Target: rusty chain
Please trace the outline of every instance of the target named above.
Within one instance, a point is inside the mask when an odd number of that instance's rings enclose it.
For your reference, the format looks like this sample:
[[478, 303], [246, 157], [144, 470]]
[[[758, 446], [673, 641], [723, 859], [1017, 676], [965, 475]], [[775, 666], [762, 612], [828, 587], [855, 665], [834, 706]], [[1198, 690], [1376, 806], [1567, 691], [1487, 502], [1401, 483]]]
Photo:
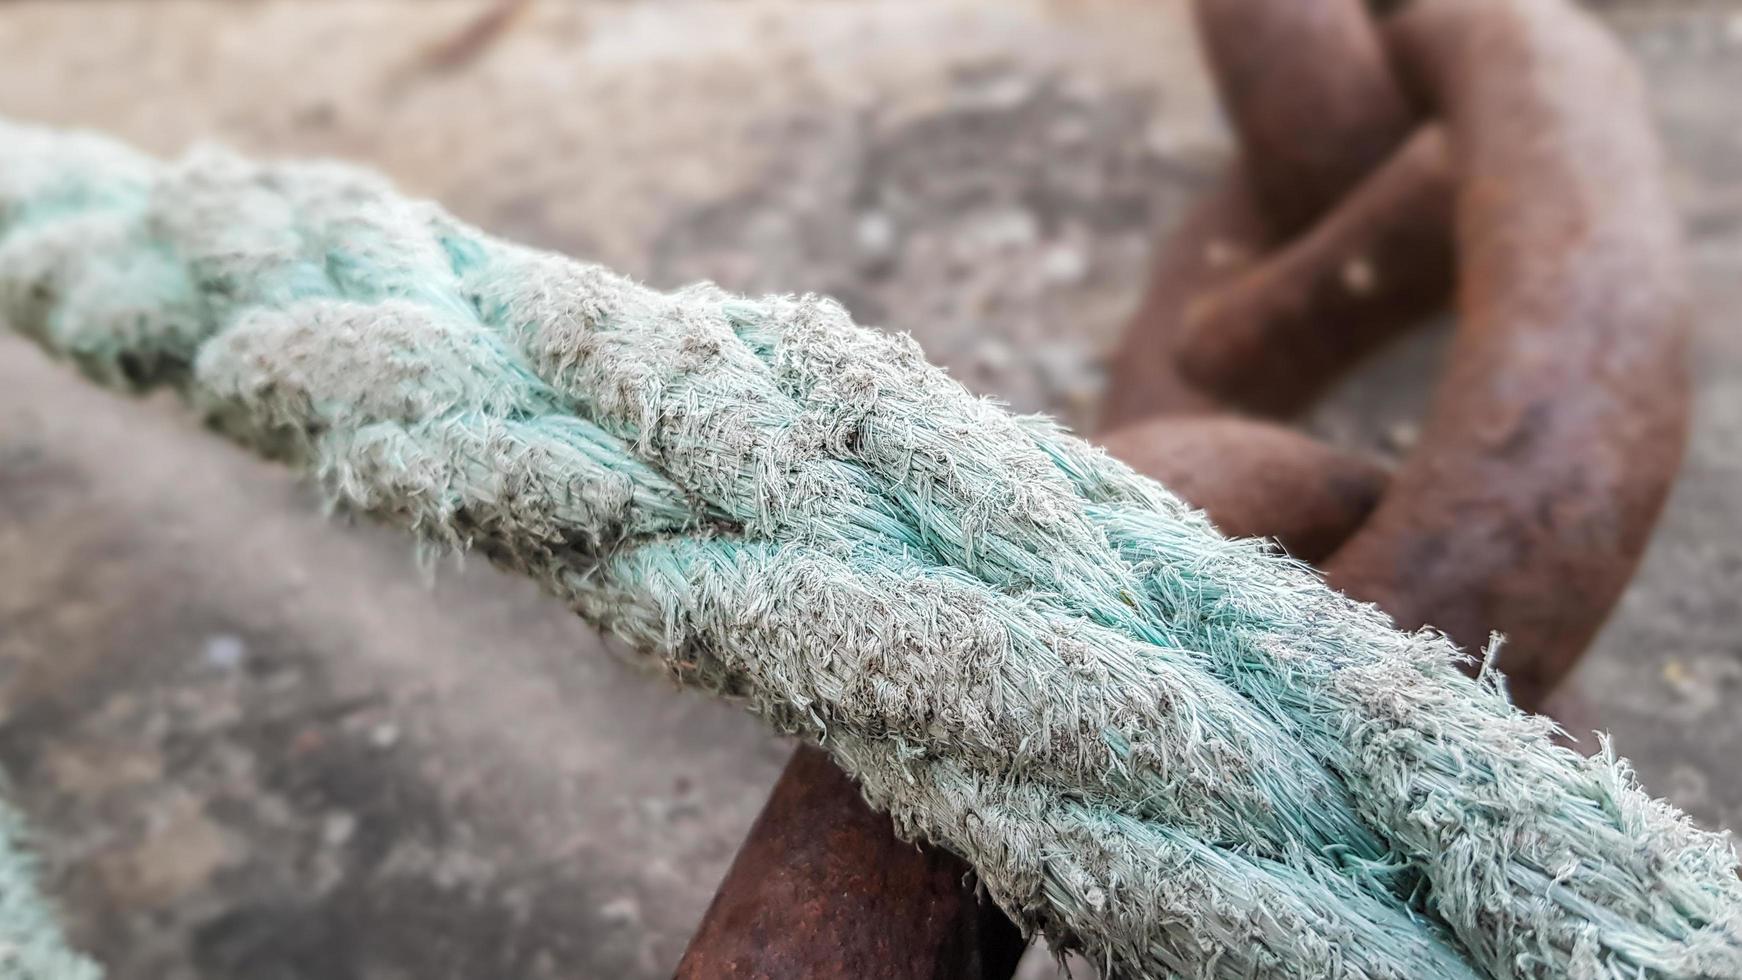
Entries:
[[[1520, 706], [1542, 711], [1630, 580], [1678, 466], [1687, 426], [1687, 305], [1675, 227], [1639, 82], [1614, 40], [1565, 0], [1419, 0], [1380, 22], [1357, 0], [1194, 0], [1202, 43], [1241, 148], [1238, 160], [1162, 248], [1147, 296], [1116, 356], [1101, 440], [1111, 452], [1203, 508], [1227, 534], [1272, 536], [1350, 595], [1378, 603], [1406, 629], [1431, 623], [1471, 650], [1499, 631], [1509, 638], [1501, 663]], [[970, 868], [945, 852], [902, 843], [820, 751], [798, 751], [721, 886], [677, 973], [681, 977], [1009, 977], [1022, 950], [1013, 926], [974, 893]], [[1394, 472], [1256, 417], [1295, 413], [1361, 356], [1445, 304], [1455, 287], [1459, 328], [1418, 445]]]

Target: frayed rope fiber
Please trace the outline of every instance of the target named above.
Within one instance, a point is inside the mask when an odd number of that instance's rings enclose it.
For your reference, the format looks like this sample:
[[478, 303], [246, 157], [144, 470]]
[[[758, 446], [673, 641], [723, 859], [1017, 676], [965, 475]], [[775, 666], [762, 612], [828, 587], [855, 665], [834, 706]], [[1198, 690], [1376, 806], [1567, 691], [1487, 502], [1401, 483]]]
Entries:
[[0, 978], [7, 980], [98, 980], [99, 970], [88, 960], [68, 949], [50, 909], [43, 902], [36, 888], [34, 864], [21, 846], [25, 839], [19, 817], [0, 800]]
[[1742, 977], [1742, 886], [1732, 845], [1644, 794], [1612, 753], [1591, 760], [1550, 744], [1550, 723], [1515, 711], [1494, 684], [1464, 678], [1451, 643], [1432, 633], [1405, 634], [1261, 542], [1227, 540], [1175, 496], [1042, 419], [1012, 417], [930, 366], [910, 339], [861, 329], [825, 298], [737, 298], [709, 285], [658, 293], [600, 268], [496, 240], [364, 173], [331, 164], [258, 165], [212, 149], [166, 165], [103, 139], [0, 123], [0, 317], [102, 383], [131, 390], [170, 384], [234, 439], [314, 472], [335, 502], [536, 577], [583, 616], [655, 659], [680, 681], [740, 701], [776, 728], [821, 743], [910, 838], [934, 841], [972, 862], [992, 897], [1019, 922], [1127, 977]]

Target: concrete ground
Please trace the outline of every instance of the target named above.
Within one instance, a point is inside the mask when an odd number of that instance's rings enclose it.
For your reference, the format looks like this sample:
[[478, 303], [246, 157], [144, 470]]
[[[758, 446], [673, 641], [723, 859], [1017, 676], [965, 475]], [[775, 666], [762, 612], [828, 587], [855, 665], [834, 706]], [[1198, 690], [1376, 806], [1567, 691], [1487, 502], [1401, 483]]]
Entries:
[[[363, 980], [667, 975], [788, 750], [735, 710], [669, 689], [527, 585], [477, 564], [418, 570], [402, 537], [329, 519], [293, 477], [201, 433], [170, 400], [118, 400], [8, 338], [0, 339], [0, 751], [76, 940], [121, 979]], [[212, 136], [256, 154], [337, 155], [368, 163], [493, 231], [612, 264], [664, 287], [706, 277], [741, 291], [829, 291], [869, 322], [906, 329], [972, 387], [1084, 424], [1100, 391], [1103, 360], [1142, 283], [1148, 248], [1224, 160], [1227, 146], [1177, 2], [974, 0], [817, 3], [689, 0], [537, 5], [469, 58], [446, 49], [478, 5], [397, 0], [347, 3], [0, 4], [0, 114], [105, 129], [159, 152]], [[1653, 85], [1701, 297], [1696, 434], [1683, 477], [1642, 573], [1581, 671], [1601, 719], [1648, 784], [1711, 826], [1742, 827], [1742, 335], [1732, 321], [1742, 306], [1742, 4], [1605, 3]], [[1364, 372], [1306, 423], [1321, 434], [1387, 454], [1404, 449], [1440, 344], [1426, 333]]]

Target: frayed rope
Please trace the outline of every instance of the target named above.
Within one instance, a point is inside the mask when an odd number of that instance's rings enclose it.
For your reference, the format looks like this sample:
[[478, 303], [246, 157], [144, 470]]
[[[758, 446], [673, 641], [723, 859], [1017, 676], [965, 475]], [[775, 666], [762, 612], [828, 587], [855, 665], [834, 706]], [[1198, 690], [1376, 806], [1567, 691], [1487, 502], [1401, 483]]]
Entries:
[[9, 980], [97, 980], [99, 972], [92, 962], [68, 949], [53, 915], [38, 893], [35, 878], [36, 868], [23, 846], [27, 841], [16, 814], [0, 799], [0, 976]]
[[863, 330], [825, 298], [738, 298], [707, 285], [661, 294], [597, 267], [495, 240], [367, 174], [332, 164], [259, 165], [210, 149], [167, 165], [100, 138], [0, 124], [0, 317], [102, 383], [131, 390], [170, 384], [232, 438], [314, 472], [335, 502], [534, 576], [586, 618], [630, 642], [682, 681], [739, 701], [779, 729], [823, 744], [908, 837], [934, 841], [972, 862], [993, 898], [1020, 923], [1129, 977], [1742, 977], [1742, 886], [1732, 845], [1644, 794], [1609, 750], [1590, 760], [1551, 744], [1549, 722], [1518, 713], [1495, 687], [1462, 676], [1452, 644], [1434, 633], [1406, 634], [1259, 542], [1226, 540], [1176, 497], [1042, 419], [1012, 417], [930, 366], [910, 339]]

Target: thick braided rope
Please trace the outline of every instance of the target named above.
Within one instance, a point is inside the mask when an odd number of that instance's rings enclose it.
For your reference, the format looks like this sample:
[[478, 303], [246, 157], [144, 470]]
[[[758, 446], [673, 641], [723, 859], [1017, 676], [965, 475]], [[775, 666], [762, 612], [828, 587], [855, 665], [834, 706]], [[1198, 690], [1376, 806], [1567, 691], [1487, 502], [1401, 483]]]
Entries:
[[679, 679], [742, 702], [777, 728], [822, 743], [909, 837], [932, 840], [966, 857], [1011, 916], [1127, 977], [1742, 977], [1742, 889], [1731, 844], [1643, 794], [1616, 758], [1586, 759], [1550, 744], [1547, 722], [1517, 713], [1493, 687], [1461, 676], [1453, 647], [1435, 634], [1406, 635], [1260, 543], [1226, 540], [1168, 492], [1042, 420], [1014, 418], [948, 380], [908, 339], [862, 330], [827, 299], [737, 298], [705, 285], [663, 295], [593, 266], [497, 241], [363, 173], [333, 165], [257, 165], [211, 150], [165, 165], [100, 138], [0, 124], [0, 317], [99, 381], [123, 389], [174, 385], [228, 435], [315, 472], [334, 501], [536, 577], [582, 615], [653, 657]]

